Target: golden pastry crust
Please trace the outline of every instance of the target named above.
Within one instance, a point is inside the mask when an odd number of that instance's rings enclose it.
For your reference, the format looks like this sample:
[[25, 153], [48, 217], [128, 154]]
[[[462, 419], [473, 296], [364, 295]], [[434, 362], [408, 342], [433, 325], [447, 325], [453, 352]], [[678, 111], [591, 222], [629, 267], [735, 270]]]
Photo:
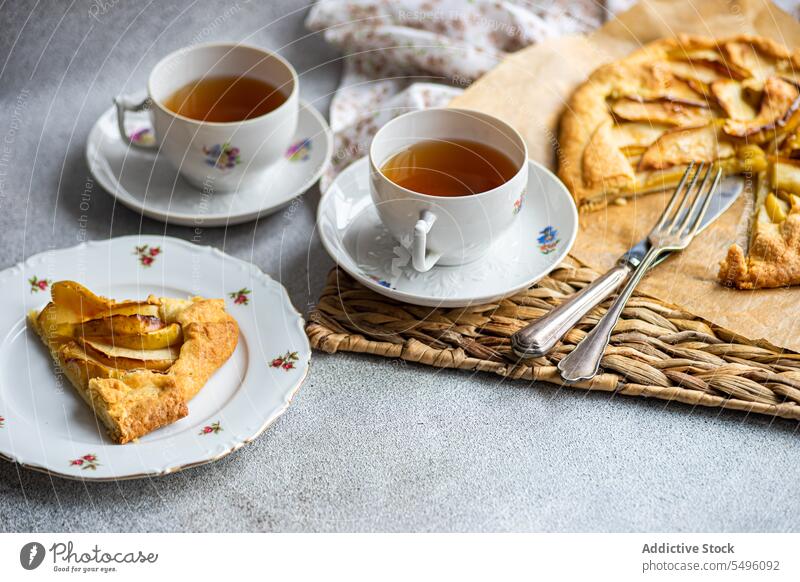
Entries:
[[774, 288], [800, 284], [800, 213], [794, 212], [781, 224], [757, 224], [754, 228], [748, 254], [736, 243], [728, 249], [727, 257], [721, 262], [718, 278], [723, 284], [741, 289]]
[[[558, 175], [569, 188], [581, 210], [595, 210], [614, 200], [660, 190], [675, 184], [683, 172], [654, 167], [639, 167], [638, 160], [624, 154], [612, 130], [618, 122], [642, 121], [641, 106], [659, 108], [657, 112], [650, 111], [645, 122], [682, 127], [697, 127], [716, 120], [725, 121], [726, 111], [716, 100], [712, 86], [715, 80], [751, 78], [755, 84], [774, 74], [791, 77], [800, 66], [800, 51], [789, 52], [786, 48], [769, 39], [748, 35], [717, 40], [704, 37], [682, 35], [652, 42], [625, 58], [600, 67], [573, 93], [561, 118], [559, 137], [560, 149]], [[720, 143], [729, 144], [721, 156], [704, 146], [694, 152], [699, 161], [714, 161], [721, 158], [728, 160], [723, 166], [728, 173], [743, 172], [743, 167], [732, 154], [735, 147], [744, 143], [735, 136], [720, 133]], [[786, 86], [772, 81], [777, 91], [776, 101], [786, 97]], [[745, 120], [729, 120], [729, 130], [740, 129]], [[622, 110], [628, 117], [619, 119], [614, 111], [620, 112], [619, 101], [628, 107]], [[631, 113], [630, 103], [639, 100], [639, 111]], [[720, 84], [716, 91], [729, 94]]]
[[[571, 191], [581, 211], [596, 210], [613, 201], [674, 187], [691, 160], [717, 164], [725, 174], [750, 173], [761, 175], [761, 192], [756, 203], [747, 253], [738, 245], [733, 245], [721, 265], [718, 279], [726, 285], [746, 289], [800, 284], [800, 163], [795, 159], [800, 157], [800, 50], [791, 51], [769, 39], [748, 35], [721, 39], [687, 36], [660, 40], [647, 45], [623, 59], [598, 68], [587, 81], [575, 90], [561, 119], [560, 137], [559, 175]], [[771, 177], [769, 187], [764, 184], [779, 162], [784, 167], [780, 179]]]
[[[161, 319], [168, 323], [178, 322], [182, 327], [183, 340], [177, 360], [164, 372], [141, 368], [132, 370], [120, 369], [92, 357], [76, 339], [59, 337], [40, 320], [40, 312], [29, 313], [29, 323], [49, 348], [52, 356], [81, 396], [105, 425], [112, 440], [120, 444], [127, 443], [156, 429], [176, 421], [188, 414], [187, 402], [196, 395], [215, 371], [230, 357], [237, 345], [239, 332], [237, 323], [225, 310], [223, 300], [196, 298], [185, 300], [151, 297], [145, 303], [156, 306]], [[119, 303], [102, 298], [111, 308]]]
[[[190, 400], [198, 393], [212, 375], [232, 354], [237, 344], [239, 332], [237, 322], [224, 310], [224, 301], [220, 299], [203, 300], [198, 298], [191, 305], [175, 314], [175, 320], [182, 325], [184, 338], [179, 357], [169, 372], [179, 387], [185, 400]], [[173, 300], [164, 299], [165, 304]]]

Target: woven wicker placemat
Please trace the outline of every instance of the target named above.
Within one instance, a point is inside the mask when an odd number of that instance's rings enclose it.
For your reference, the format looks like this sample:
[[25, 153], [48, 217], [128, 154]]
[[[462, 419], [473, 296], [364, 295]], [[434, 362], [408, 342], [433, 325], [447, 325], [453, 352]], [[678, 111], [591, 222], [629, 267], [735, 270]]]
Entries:
[[734, 335], [672, 305], [638, 294], [631, 297], [602, 360], [603, 373], [588, 382], [564, 385], [556, 368], [558, 361], [571, 351], [605, 312], [611, 300], [594, 309], [548, 356], [520, 360], [510, 348], [510, 336], [528, 322], [537, 318], [593, 280], [598, 274], [570, 258], [535, 286], [500, 302], [464, 308], [438, 309], [399, 303], [367, 289], [337, 267], [330, 272], [321, 298], [309, 316], [306, 330], [313, 348], [331, 353], [342, 351], [367, 353], [440, 367], [490, 372], [513, 379], [535, 380], [576, 388], [663, 399], [694, 405], [727, 408], [800, 420], [800, 355]]

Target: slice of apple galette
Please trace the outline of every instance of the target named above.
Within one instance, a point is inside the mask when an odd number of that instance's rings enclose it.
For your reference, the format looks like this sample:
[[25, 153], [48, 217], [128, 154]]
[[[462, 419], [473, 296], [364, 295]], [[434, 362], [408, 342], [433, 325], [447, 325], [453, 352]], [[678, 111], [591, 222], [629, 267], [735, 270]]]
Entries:
[[749, 217], [749, 228], [744, 240], [731, 246], [719, 269], [719, 280], [724, 284], [742, 289], [772, 288], [800, 284], [800, 160], [777, 156], [771, 158], [772, 163], [767, 171], [758, 173], [756, 180], [754, 209]]
[[51, 286], [51, 302], [40, 311], [33, 310], [29, 315], [29, 323], [49, 348], [54, 360], [107, 429], [111, 440], [123, 444], [188, 415], [187, 404], [200, 390], [215, 371], [231, 356], [238, 342], [238, 324], [224, 309], [224, 300], [196, 298], [184, 300], [151, 296], [145, 301], [116, 301], [98, 296], [74, 281], [58, 281]]
[[720, 282], [740, 288], [756, 288], [800, 284], [800, 215], [796, 197], [800, 195], [799, 165], [795, 158], [800, 158], [800, 51], [792, 52], [768, 39], [749, 35], [722, 39], [686, 36], [652, 42], [624, 59], [600, 67], [573, 93], [561, 121], [559, 174], [570, 189], [581, 210], [595, 210], [611, 203], [622, 204], [631, 197], [675, 187], [690, 161], [714, 163], [727, 174], [754, 174], [758, 179], [751, 223], [752, 227], [747, 252], [739, 244], [731, 248], [720, 270]]

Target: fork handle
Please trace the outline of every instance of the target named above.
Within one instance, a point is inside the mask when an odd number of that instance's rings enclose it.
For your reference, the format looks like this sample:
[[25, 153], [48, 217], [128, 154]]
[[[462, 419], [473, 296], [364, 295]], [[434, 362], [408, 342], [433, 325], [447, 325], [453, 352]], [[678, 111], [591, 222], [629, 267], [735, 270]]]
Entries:
[[567, 332], [575, 326], [586, 314], [616, 291], [633, 269], [628, 262], [624, 261], [617, 264], [606, 273], [586, 286], [572, 297], [529, 325], [513, 334], [511, 339], [513, 351], [520, 357], [539, 357], [549, 352]]
[[597, 324], [572, 351], [560, 361], [558, 365], [562, 378], [568, 382], [573, 382], [590, 379], [597, 374], [604, 351], [610, 340], [611, 334], [628, 300], [639, 282], [661, 253], [662, 249], [651, 247], [606, 313]]

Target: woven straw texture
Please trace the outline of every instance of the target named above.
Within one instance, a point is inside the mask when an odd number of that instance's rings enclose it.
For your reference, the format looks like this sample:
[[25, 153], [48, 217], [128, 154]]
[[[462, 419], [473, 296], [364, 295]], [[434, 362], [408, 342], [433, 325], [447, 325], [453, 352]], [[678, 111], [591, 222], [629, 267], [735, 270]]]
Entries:
[[532, 288], [497, 303], [453, 309], [437, 309], [396, 302], [365, 288], [340, 269], [332, 269], [317, 307], [311, 312], [306, 329], [313, 348], [331, 353], [342, 351], [367, 353], [440, 367], [490, 372], [513, 379], [541, 381], [569, 387], [676, 401], [695, 406], [721, 407], [800, 420], [800, 355], [735, 336], [676, 307], [635, 293], [618, 323], [602, 362], [602, 373], [589, 382], [564, 385], [556, 368], [558, 361], [571, 351], [605, 312], [611, 300], [595, 309], [546, 357], [521, 359], [512, 352], [509, 338], [516, 331], [577, 292], [599, 274], [569, 259]]

